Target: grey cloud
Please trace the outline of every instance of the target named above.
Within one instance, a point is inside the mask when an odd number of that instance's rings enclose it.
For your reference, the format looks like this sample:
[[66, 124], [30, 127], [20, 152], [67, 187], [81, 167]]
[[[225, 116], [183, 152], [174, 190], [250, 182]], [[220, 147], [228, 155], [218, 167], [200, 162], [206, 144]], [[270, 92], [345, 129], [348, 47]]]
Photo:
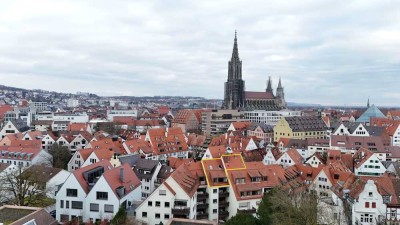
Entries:
[[396, 78], [399, 72], [400, 48], [398, 37], [400, 30], [398, 25], [400, 5], [387, 1], [355, 1], [347, 2], [325, 1], [161, 1], [15, 1], [0, 4], [0, 83], [27, 88], [39, 88], [71, 92], [84, 90], [103, 95], [192, 95], [216, 98], [223, 98], [223, 84], [227, 76], [227, 63], [231, 55], [234, 29], [238, 29], [240, 57], [243, 61], [243, 73], [247, 90], [264, 90], [266, 77], [273, 76], [275, 86], [280, 76], [285, 87], [287, 101], [329, 104], [353, 104], [364, 105], [368, 96], [378, 105], [396, 105], [398, 98], [396, 91], [400, 82]]

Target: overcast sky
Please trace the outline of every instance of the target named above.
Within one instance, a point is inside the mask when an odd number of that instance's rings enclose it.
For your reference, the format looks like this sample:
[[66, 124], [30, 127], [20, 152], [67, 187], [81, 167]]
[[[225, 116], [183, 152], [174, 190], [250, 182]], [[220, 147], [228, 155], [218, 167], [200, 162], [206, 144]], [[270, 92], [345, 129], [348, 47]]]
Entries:
[[169, 95], [197, 96], [222, 99], [224, 83], [227, 78], [227, 65], [231, 56], [235, 28], [238, 32], [239, 55], [243, 63], [243, 78], [246, 83], [246, 90], [264, 91], [268, 76], [272, 76], [275, 89], [281, 76], [287, 101], [292, 102], [346, 105], [365, 105], [368, 97], [378, 106], [400, 105], [400, 3], [396, 1], [335, 1], [296, 0], [254, 1], [211, 0], [183, 1], [172, 0], [148, 1], [104, 1], [100, 0], [88, 1], [77, 0], [23, 1], [0, 1], [0, 84], [31, 89], [41, 89], [72, 93], [83, 91], [104, 95], [132, 95], [136, 96]]

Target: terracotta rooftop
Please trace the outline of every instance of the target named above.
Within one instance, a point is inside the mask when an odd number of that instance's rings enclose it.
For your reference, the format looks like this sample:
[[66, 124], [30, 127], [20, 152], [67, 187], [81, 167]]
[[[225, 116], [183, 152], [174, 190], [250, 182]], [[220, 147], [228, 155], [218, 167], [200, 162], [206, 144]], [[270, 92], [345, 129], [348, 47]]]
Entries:
[[[137, 188], [140, 188], [141, 181], [139, 179], [136, 175], [131, 168], [129, 164], [124, 164], [122, 165], [114, 168], [110, 170], [104, 171], [103, 176], [115, 194], [118, 198], [122, 198], [123, 197], [131, 192]], [[117, 189], [123, 187], [125, 191], [125, 195], [120, 197], [118, 193], [117, 194]], [[122, 169], [123, 171], [123, 180], [119, 179], [121, 178], [120, 174]]]

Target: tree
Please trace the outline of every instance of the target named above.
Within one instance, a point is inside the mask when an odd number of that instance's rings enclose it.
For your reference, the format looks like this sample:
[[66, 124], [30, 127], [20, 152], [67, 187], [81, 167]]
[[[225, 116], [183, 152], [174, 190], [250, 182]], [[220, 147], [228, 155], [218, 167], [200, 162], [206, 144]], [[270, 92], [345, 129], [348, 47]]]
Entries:
[[94, 128], [94, 129], [96, 132], [102, 130], [111, 135], [114, 135], [119, 133], [120, 129], [117, 129], [116, 126], [117, 124], [113, 122], [103, 122], [101, 123], [97, 123], [97, 124]]
[[38, 203], [38, 201], [47, 201], [46, 194], [47, 192], [43, 174], [36, 170], [23, 170], [23, 167], [15, 167], [15, 169], [2, 174], [0, 178], [0, 192], [5, 198], [7, 202], [21, 206], [31, 206]]
[[118, 211], [114, 217], [111, 221], [111, 225], [114, 225], [125, 224], [127, 220], [127, 216], [126, 211], [124, 207], [120, 207]]
[[53, 167], [58, 168], [67, 169], [68, 165], [68, 163], [70, 160], [72, 156], [69, 150], [66, 146], [61, 146], [57, 143], [55, 143], [50, 147], [49, 152], [49, 153], [52, 157], [52, 163]]
[[253, 216], [249, 214], [237, 213], [239, 214], [237, 214], [228, 220], [223, 224], [227, 225], [255, 225], [259, 224], [259, 220]]
[[279, 188], [275, 188], [265, 194], [257, 211], [257, 214], [261, 224], [270, 225], [317, 225], [320, 217], [323, 217], [321, 206], [319, 203], [320, 199], [314, 192], [289, 193]]

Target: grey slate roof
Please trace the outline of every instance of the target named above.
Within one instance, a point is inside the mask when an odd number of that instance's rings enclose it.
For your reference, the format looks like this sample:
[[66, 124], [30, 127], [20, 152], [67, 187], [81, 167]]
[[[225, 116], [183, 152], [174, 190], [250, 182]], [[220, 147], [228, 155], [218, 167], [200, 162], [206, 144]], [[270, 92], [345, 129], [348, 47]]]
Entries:
[[28, 130], [30, 129], [24, 121], [20, 119], [17, 119], [9, 121], [14, 125], [19, 132], [23, 132]]
[[273, 126], [267, 124], [261, 123], [259, 123], [253, 122], [251, 126], [249, 127], [249, 131], [250, 130], [254, 131], [258, 126], [262, 129], [264, 133], [269, 133], [273, 132]]
[[172, 168], [172, 167], [164, 165], [162, 165], [159, 172], [157, 176], [157, 178], [161, 178], [165, 179], [167, 178], [169, 173], [171, 173], [173, 169]]
[[120, 156], [119, 159], [121, 163], [121, 164], [128, 163], [131, 167], [135, 167], [134, 166], [138, 160], [139, 158], [140, 160], [140, 155], [138, 154], [136, 155], [128, 155]]
[[298, 132], [317, 131], [324, 131], [328, 130], [328, 128], [325, 123], [321, 118], [313, 116], [295, 116], [293, 117], [285, 117], [285, 119], [288, 123], [293, 132]]
[[[137, 160], [134, 166], [133, 170], [140, 180], [141, 179], [151, 179], [154, 173], [157, 166], [160, 162], [156, 160], [143, 159], [141, 158]], [[145, 171], [150, 171], [148, 172], [145, 175]]]
[[357, 150], [361, 147], [368, 149], [373, 152], [385, 152], [384, 146], [381, 138], [380, 137], [372, 136], [350, 136], [332, 135], [331, 138], [331, 146], [340, 147], [342, 147], [349, 150]]

